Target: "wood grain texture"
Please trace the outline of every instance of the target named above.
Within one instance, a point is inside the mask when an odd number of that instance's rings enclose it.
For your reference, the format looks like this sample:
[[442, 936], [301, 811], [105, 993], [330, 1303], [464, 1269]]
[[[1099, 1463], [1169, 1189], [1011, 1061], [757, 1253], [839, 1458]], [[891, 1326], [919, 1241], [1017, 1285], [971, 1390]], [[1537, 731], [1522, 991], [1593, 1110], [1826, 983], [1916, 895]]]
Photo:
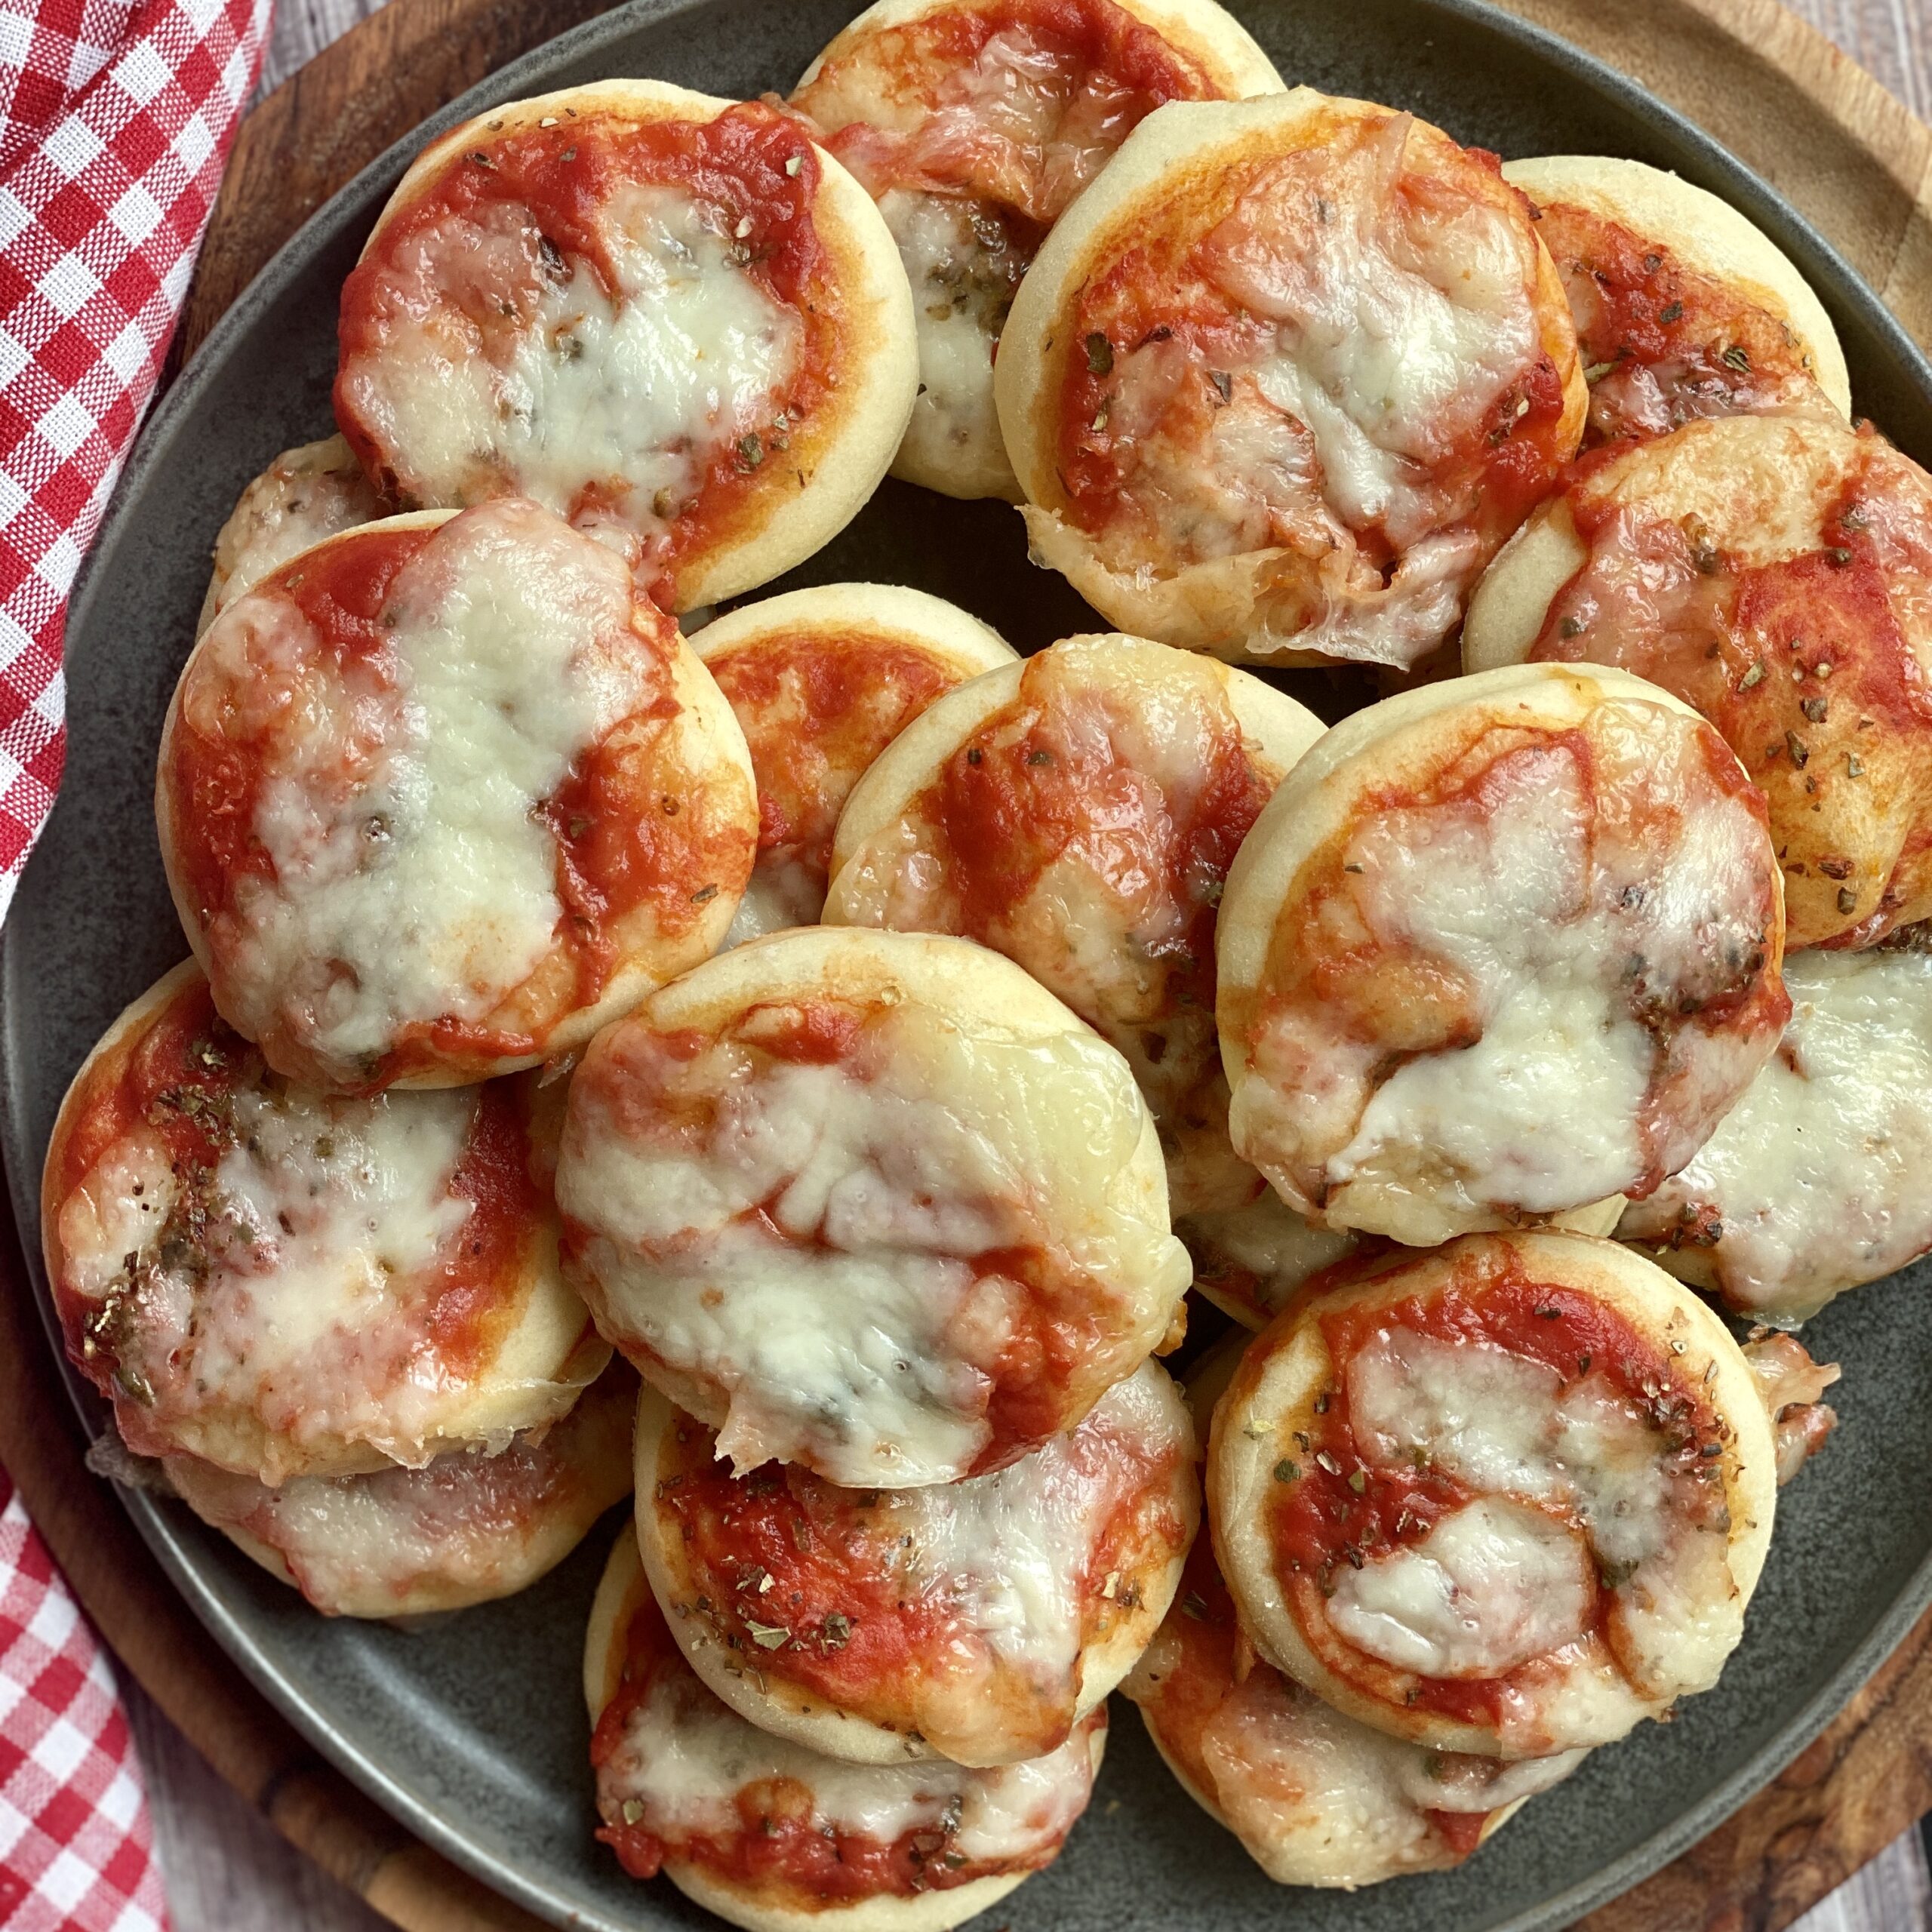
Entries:
[[[1932, 134], [1902, 104], [1932, 100], [1932, 29], [1924, 0], [1800, 0], [1895, 85], [1897, 99], [1775, 0], [1500, 0], [1506, 7], [1608, 60], [1696, 119], [1786, 195], [1878, 289], [1920, 340], [1932, 346]], [[108, 1490], [82, 1469], [81, 1444], [17, 1265], [0, 1268], [0, 1452], [82, 1599], [131, 1674], [244, 1799], [343, 1884], [407, 1932], [533, 1932], [537, 1924], [416, 1843], [318, 1758], [222, 1659], [164, 1579]], [[244, 124], [170, 363], [177, 367], [261, 266], [329, 194], [392, 141], [504, 61], [601, 10], [601, 0], [397, 0], [367, 19], [377, 0], [285, 0], [269, 77], [291, 72]], [[1689, 1854], [1585, 1922], [1585, 1932], [1781, 1932], [1932, 1804], [1932, 1617], [1929, 1616], [1854, 1704], [1780, 1780]], [[200, 1924], [244, 1932], [235, 1886], [267, 1878], [273, 1860], [260, 1850], [204, 1875]], [[1920, 1911], [1913, 1868], [1864, 1925], [1906, 1932], [1897, 1901]], [[297, 1921], [303, 1932], [356, 1932], [353, 1914], [321, 1900]], [[304, 64], [303, 57], [355, 20], [361, 23]]]

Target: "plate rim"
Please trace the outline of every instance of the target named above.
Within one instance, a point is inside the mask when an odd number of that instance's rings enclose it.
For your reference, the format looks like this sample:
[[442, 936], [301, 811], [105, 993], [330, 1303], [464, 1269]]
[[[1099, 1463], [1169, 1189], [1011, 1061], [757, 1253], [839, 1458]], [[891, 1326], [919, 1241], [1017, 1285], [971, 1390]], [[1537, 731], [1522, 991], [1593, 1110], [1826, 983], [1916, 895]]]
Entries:
[[[66, 610], [69, 635], [86, 629], [105, 564], [140, 500], [166, 465], [178, 429], [217, 381], [231, 343], [245, 337], [357, 205], [395, 180], [425, 143], [485, 109], [513, 99], [565, 62], [594, 58], [643, 25], [706, 10], [710, 0], [624, 0], [508, 61], [389, 146], [314, 210], [236, 297], [153, 408], [130, 452], [77, 577]], [[636, 1919], [612, 1918], [589, 1902], [574, 1903], [469, 1834], [338, 1730], [328, 1711], [296, 1689], [224, 1605], [190, 1557], [177, 1526], [153, 1497], [115, 1485], [122, 1506], [175, 1589], [245, 1678], [306, 1742], [405, 1829], [498, 1893], [549, 1924], [595, 1932], [635, 1932]], [[1930, 405], [1932, 359], [1828, 238], [1773, 187], [1690, 118], [1595, 54], [1485, 0], [1407, 0], [1420, 10], [1499, 36], [1637, 117], [1661, 124], [1730, 200], [1790, 252], [1814, 259], [1827, 308], [1854, 311]], [[1883, 1663], [1932, 1601], [1932, 1547], [1841, 1666], [1741, 1766], [1665, 1826], [1592, 1875], [1490, 1925], [1487, 1932], [1552, 1932], [1628, 1890], [1724, 1823], [1811, 1743]], [[26, 1281], [63, 1383], [90, 1441], [102, 1432], [106, 1406], [67, 1359], [39, 1254], [39, 1150], [29, 1143], [17, 1086], [21, 1063], [14, 1043], [28, 1001], [15, 1000], [7, 931], [0, 927], [0, 1147]]]

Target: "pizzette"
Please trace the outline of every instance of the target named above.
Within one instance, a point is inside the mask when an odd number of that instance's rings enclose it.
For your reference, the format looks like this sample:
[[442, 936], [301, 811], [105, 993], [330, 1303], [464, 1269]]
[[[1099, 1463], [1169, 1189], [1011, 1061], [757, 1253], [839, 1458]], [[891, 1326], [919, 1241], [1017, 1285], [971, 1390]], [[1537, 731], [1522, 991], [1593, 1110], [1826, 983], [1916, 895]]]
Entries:
[[1792, 945], [1865, 945], [1932, 914], [1932, 476], [1875, 435], [1810, 419], [1735, 417], [1693, 423], [1666, 437], [1607, 454], [1539, 509], [1485, 577], [1471, 606], [1462, 648], [1468, 669], [1524, 661], [1617, 665], [1672, 691], [1715, 723], [1770, 801], [1771, 829], [1783, 872]]
[[848, 1924], [857, 1932], [944, 1932], [985, 1909], [1055, 1858], [1088, 1804], [1106, 1739], [1106, 1707], [1096, 1709], [1058, 1749], [1043, 1758], [992, 1769], [968, 1769], [938, 1758], [891, 1764], [852, 1764], [758, 1729], [723, 1703], [697, 1676], [674, 1641], [647, 1584], [634, 1539], [626, 1532], [614, 1549], [592, 1608], [585, 1653], [584, 1679], [602, 1838], [633, 1877], [666, 1875], [694, 1900], [753, 1932], [798, 1932]]
[[1723, 1323], [1663, 1272], [1617, 1244], [1571, 1235], [1469, 1235], [1432, 1252], [1363, 1262], [1358, 1278], [1288, 1311], [1251, 1344], [1215, 1412], [1208, 1481], [1217, 1555], [1254, 1643], [1270, 1662], [1348, 1716], [1429, 1748], [1522, 1758], [1601, 1745], [1713, 1684], [1738, 1639], [1773, 1528], [1777, 1463], [1770, 1423], [1751, 1371]]
[[567, 1264], [606, 1337], [676, 1404], [718, 1431], [718, 1449], [742, 1472], [775, 1457], [851, 1488], [910, 1487], [996, 1470], [1075, 1424], [1167, 1336], [1189, 1280], [1186, 1254], [1169, 1232], [1164, 1178], [1153, 1125], [1125, 1062], [1044, 989], [1000, 955], [955, 938], [819, 928], [774, 935], [734, 948], [665, 989], [595, 1041], [572, 1081], [557, 1180]]
[[514, 1435], [506, 1444], [447, 1451], [419, 1469], [398, 1466], [349, 1477], [296, 1476], [274, 1488], [189, 1456], [168, 1456], [163, 1466], [174, 1492], [200, 1517], [325, 1615], [387, 1619], [452, 1611], [500, 1598], [531, 1586], [571, 1553], [605, 1511], [627, 1494], [631, 1484], [630, 1438], [638, 1384], [626, 1366], [614, 1362], [559, 1420]]
[[1530, 197], [1538, 213], [1538, 234], [1555, 265], [1570, 300], [1591, 398], [1585, 445], [1664, 433], [1694, 419], [1735, 414], [1798, 414], [1843, 423], [1850, 415], [1849, 384], [1842, 352], [1823, 305], [1786, 257], [1735, 208], [1676, 176], [1630, 160], [1565, 155], [1506, 162], [1503, 177]]
[[1236, 98], [1281, 91], [1279, 77], [1247, 34], [1221, 7], [1199, 0], [880, 0], [848, 26], [811, 66], [791, 100], [826, 134], [826, 146], [873, 194], [898, 246], [912, 289], [919, 351], [919, 394], [893, 471], [908, 481], [957, 497], [1018, 497], [993, 403], [993, 361], [1008, 309], [1041, 240], [1149, 111], [1168, 100]]
[[727, 928], [752, 867], [758, 812], [743, 735], [712, 679], [611, 552], [528, 501], [505, 498], [460, 514], [423, 513], [361, 526], [298, 555], [226, 608], [189, 655], [163, 729], [156, 798], [162, 851], [178, 912], [224, 1016], [291, 1078], [348, 1091], [471, 1081], [568, 1051], [650, 989], [710, 953]]
[[447, 1450], [494, 1444], [563, 1416], [609, 1358], [558, 1270], [544, 1143], [554, 1132], [531, 1081], [349, 1100], [295, 1088], [269, 1074], [258, 1053], [221, 1022], [199, 970], [184, 964], [119, 1017], [76, 1075], [57, 1118], [43, 1177], [42, 1223], [48, 1272], [70, 1355], [112, 1403], [122, 1439], [142, 1456], [188, 1454], [263, 1484], [423, 1465]]
[[1016, 661], [1014, 652], [989, 627], [946, 601], [900, 586], [854, 583], [815, 586], [740, 608], [697, 631], [694, 648], [732, 707], [746, 738], [759, 803], [758, 847], [751, 879], [727, 937], [728, 944], [820, 919], [831, 869], [834, 832], [852, 789], [894, 740], [941, 694], [979, 674]]
[[1048, 238], [1014, 303], [996, 370], [996, 398], [1033, 550], [1121, 629], [1224, 656], [1279, 663], [1334, 657], [1410, 667], [1451, 634], [1473, 580], [1577, 450], [1587, 400], [1567, 302], [1523, 201], [1484, 159], [1411, 115], [1304, 89], [1235, 104], [1171, 104], [1147, 118]]
[[1240, 1204], [1260, 1191], [1254, 1171], [1235, 1158], [1226, 1133], [1227, 1093], [1214, 1028], [1215, 912], [1233, 857], [1272, 790], [1324, 729], [1312, 712], [1253, 676], [1143, 639], [1115, 635], [1074, 638], [974, 681], [937, 703], [893, 743], [854, 789], [838, 828], [826, 922], [959, 934], [1003, 952], [1061, 998], [1127, 1057], [1152, 1111], [1166, 1156], [1174, 1213]]
[[655, 82], [613, 79], [504, 106], [451, 131], [418, 155], [385, 208], [343, 294], [337, 420], [370, 475], [400, 508], [463, 506], [505, 493], [528, 497], [614, 544], [665, 608], [683, 611], [753, 589], [814, 552], [851, 518], [881, 479], [904, 430], [918, 383], [910, 296], [893, 240], [870, 197], [787, 115], [760, 103], [734, 103]]
[[1641, 1198], [1691, 1156], [1773, 1052], [1790, 1008], [1780, 980], [1783, 903], [1761, 800], [1718, 735], [1680, 701], [1622, 672], [1534, 665], [1427, 686], [1355, 714], [1329, 733], [1276, 791], [1231, 870], [1219, 918], [1220, 1032], [1230, 1084], [1232, 1141], [1300, 1214], [1423, 1246], [1457, 1233], [1556, 1217], [1620, 1193]]
[[1199, 1518], [1194, 1435], [1178, 1391], [1160, 1368], [1149, 1363], [1107, 1392], [1076, 1426], [1000, 1471], [962, 1481], [900, 1491], [850, 1491], [777, 1464], [734, 1478], [717, 1460], [714, 1435], [650, 1391], [638, 1414], [637, 1534], [647, 1568], [678, 1644], [699, 1675], [729, 1705], [764, 1729], [844, 1760], [888, 1764], [937, 1755], [976, 1766], [1014, 1762], [1057, 1750], [1131, 1667], [1168, 1608]]

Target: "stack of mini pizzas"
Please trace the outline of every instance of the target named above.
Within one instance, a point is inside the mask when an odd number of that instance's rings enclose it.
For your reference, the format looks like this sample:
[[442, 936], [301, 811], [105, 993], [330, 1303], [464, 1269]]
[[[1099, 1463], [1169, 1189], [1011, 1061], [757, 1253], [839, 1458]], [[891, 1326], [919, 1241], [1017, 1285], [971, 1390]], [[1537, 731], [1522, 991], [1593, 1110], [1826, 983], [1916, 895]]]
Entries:
[[[743, 1927], [949, 1927], [1054, 1860], [1089, 1800], [1118, 1685], [1186, 1789], [1281, 1883], [1351, 1886], [1460, 1863], [1525, 1800], [1718, 1676], [1742, 1635], [1785, 1481], [1829, 1433], [1831, 1368], [1749, 1318], [1786, 1328], [1932, 1243], [1932, 479], [1850, 415], [1844, 364], [1818, 301], [1764, 236], [1703, 191], [1632, 162], [1571, 157], [1500, 165], [1399, 109], [1294, 90], [1209, 0], [881, 0], [815, 60], [789, 100], [736, 103], [614, 78], [505, 106], [432, 144], [405, 175], [343, 290], [334, 438], [278, 457], [236, 507], [160, 744], [162, 854], [193, 957], [118, 1020], [77, 1075], [48, 1157], [46, 1254], [72, 1355], [113, 1403], [122, 1475], [156, 1481], [327, 1613], [387, 1617], [503, 1596], [556, 1564], [635, 1484], [591, 1617], [584, 1666], [603, 1841]], [[903, 586], [835, 583], [740, 601], [823, 548], [892, 472], [934, 490], [1017, 501], [1033, 550], [1115, 624], [1022, 658], [967, 611]]]

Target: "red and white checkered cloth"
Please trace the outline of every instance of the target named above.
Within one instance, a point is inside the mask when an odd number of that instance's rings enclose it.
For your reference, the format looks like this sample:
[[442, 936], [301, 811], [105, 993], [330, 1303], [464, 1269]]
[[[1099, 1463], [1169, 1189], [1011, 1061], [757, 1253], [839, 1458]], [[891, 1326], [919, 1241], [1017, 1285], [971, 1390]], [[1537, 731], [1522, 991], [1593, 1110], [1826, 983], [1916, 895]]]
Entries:
[[[155, 387], [233, 135], [260, 67], [272, 0], [0, 0], [0, 915], [52, 804], [66, 749], [62, 630], [68, 595]], [[0, 1470], [0, 1927], [14, 1932], [161, 1932], [166, 1917], [140, 1770], [107, 1660]]]
[[166, 1915], [140, 1766], [108, 1662], [5, 1475], [0, 1472], [0, 1927], [17, 1932], [165, 1932]]
[[258, 72], [272, 0], [0, 0], [0, 915], [52, 804], [65, 754], [62, 629], [66, 601], [155, 383], [235, 129]]

